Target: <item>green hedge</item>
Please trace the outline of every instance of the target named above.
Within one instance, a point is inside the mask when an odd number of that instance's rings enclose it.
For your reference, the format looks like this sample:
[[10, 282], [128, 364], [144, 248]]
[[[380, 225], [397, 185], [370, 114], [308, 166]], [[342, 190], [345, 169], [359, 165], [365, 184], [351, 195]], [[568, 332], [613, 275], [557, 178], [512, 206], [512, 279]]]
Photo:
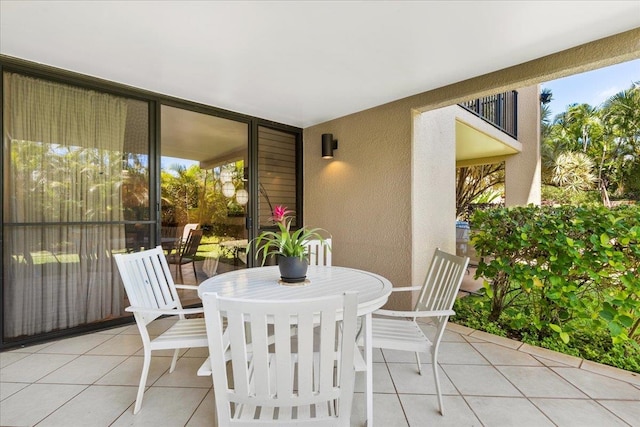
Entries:
[[485, 278], [485, 297], [476, 303], [484, 305], [490, 323], [500, 322], [510, 330], [511, 335], [525, 334], [538, 341], [556, 339], [566, 344], [587, 332], [592, 333], [606, 331], [613, 345], [626, 342], [637, 349], [640, 339], [640, 210], [637, 205], [610, 209], [600, 206], [578, 207], [571, 206], [498, 208], [475, 212], [471, 219], [473, 230], [471, 240], [480, 259], [476, 275]]

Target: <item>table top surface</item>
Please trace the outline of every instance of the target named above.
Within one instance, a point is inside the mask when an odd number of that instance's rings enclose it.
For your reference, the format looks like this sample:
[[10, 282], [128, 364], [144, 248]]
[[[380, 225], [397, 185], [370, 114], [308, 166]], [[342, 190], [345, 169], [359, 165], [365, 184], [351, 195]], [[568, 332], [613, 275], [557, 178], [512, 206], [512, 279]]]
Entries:
[[391, 282], [382, 276], [369, 272], [345, 267], [327, 266], [309, 266], [307, 274], [308, 283], [302, 286], [298, 285], [294, 286], [279, 284], [280, 275], [278, 266], [271, 266], [238, 270], [221, 274], [205, 280], [199, 285], [198, 294], [213, 292], [225, 297], [244, 298], [254, 300], [288, 300], [314, 298], [332, 295], [341, 294], [347, 291], [354, 291], [358, 293], [358, 315], [372, 312], [385, 304], [391, 292], [392, 286]]

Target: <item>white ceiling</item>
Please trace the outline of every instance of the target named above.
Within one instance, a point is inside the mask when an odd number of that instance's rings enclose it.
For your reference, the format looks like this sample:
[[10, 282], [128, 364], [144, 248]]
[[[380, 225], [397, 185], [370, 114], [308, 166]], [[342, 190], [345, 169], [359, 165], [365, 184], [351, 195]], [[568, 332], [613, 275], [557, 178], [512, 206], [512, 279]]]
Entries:
[[279, 2], [175, 1], [0, 1], [0, 53], [86, 74], [168, 95], [303, 128], [401, 98], [518, 64], [640, 26], [640, 1], [342, 1], [283, 1]]

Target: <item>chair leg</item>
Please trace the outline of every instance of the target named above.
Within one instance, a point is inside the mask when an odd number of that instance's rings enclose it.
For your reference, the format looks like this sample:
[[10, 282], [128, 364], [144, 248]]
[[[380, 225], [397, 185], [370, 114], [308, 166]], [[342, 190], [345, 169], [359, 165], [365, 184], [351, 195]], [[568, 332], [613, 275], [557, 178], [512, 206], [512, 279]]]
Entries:
[[172, 373], [175, 369], [179, 353], [180, 349], [175, 349], [171, 364], [169, 373]]
[[438, 370], [437, 355], [436, 353], [432, 353], [432, 365], [437, 395], [438, 399], [439, 411], [441, 415], [444, 415], [444, 410], [441, 391], [440, 387]]
[[197, 274], [196, 272], [195, 261], [193, 262], [192, 263], [194, 275], [194, 277], [197, 285]]
[[141, 407], [144, 393], [146, 387], [146, 383], [150, 365], [151, 357], [151, 351], [144, 348], [144, 356], [143, 367], [141, 375], [140, 381], [133, 413], [136, 414], [138, 413]]
[[421, 376], [422, 374], [421, 367], [421, 363], [419, 353], [417, 352], [416, 351], [415, 356], [417, 364], [418, 372]]

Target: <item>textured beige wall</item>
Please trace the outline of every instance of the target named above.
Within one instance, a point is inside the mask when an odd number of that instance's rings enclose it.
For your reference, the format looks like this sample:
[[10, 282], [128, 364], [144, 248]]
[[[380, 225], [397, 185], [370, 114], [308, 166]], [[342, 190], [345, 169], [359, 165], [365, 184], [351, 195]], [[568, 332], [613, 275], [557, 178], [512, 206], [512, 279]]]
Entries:
[[530, 203], [539, 205], [541, 201], [541, 172], [540, 149], [540, 133], [539, 129], [540, 117], [539, 85], [518, 89], [518, 112], [517, 116], [518, 130], [518, 139], [522, 144], [522, 152], [518, 155], [509, 157], [505, 163], [505, 204], [509, 206], [526, 205]]
[[[640, 28], [513, 67], [420, 94], [304, 129], [304, 213], [306, 225], [324, 227], [332, 233], [334, 241], [333, 264], [365, 269], [388, 277], [396, 287], [421, 282], [423, 277], [412, 277], [413, 260], [412, 242], [430, 231], [413, 229], [412, 217], [421, 218], [421, 209], [412, 209], [412, 188], [427, 185], [427, 182], [412, 182], [412, 140], [413, 119], [416, 112], [449, 106], [465, 100], [503, 91], [536, 85], [543, 82], [633, 59], [640, 58]], [[334, 160], [323, 160], [320, 155], [321, 133], [332, 133], [339, 143]], [[409, 298], [390, 300], [389, 307], [409, 307]], [[430, 171], [425, 168], [424, 177], [429, 178]], [[455, 191], [442, 187], [441, 192]]]
[[412, 235], [411, 278], [425, 278], [429, 263], [436, 247], [455, 254], [455, 223], [456, 211], [455, 207], [456, 151], [456, 117], [462, 109], [457, 106], [451, 106], [415, 115], [413, 123], [413, 144], [412, 174], [414, 184], [412, 188]]

